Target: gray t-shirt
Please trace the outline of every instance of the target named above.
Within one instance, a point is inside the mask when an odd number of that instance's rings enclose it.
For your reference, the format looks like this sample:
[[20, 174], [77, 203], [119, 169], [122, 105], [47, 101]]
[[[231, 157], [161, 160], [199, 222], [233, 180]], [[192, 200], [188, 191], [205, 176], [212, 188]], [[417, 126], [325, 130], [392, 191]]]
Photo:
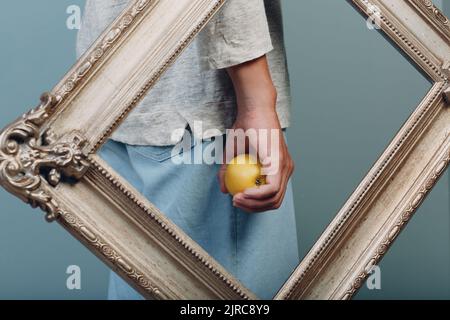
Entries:
[[[135, 145], [152, 145], [159, 146], [176, 144], [181, 140], [181, 136], [173, 137], [172, 133], [178, 129], [189, 126], [196, 138], [209, 138], [225, 131], [233, 125], [236, 113], [236, 98], [231, 80], [225, 68], [258, 58], [267, 53], [272, 77], [278, 92], [277, 112], [283, 129], [289, 126], [290, 112], [290, 87], [285, 54], [280, 0], [228, 0], [220, 11], [186, 49], [114, 133], [111, 138], [117, 141]], [[81, 56], [109, 24], [115, 19], [131, 0], [87, 0], [81, 29], [78, 34], [77, 55]]]

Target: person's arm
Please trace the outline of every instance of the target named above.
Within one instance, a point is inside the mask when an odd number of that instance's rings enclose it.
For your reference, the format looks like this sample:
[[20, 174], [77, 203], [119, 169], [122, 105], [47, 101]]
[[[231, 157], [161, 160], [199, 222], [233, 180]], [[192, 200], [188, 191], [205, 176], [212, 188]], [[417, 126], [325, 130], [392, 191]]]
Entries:
[[[294, 170], [294, 163], [289, 154], [280, 125], [276, 110], [277, 93], [271, 77], [266, 56], [265, 55], [257, 59], [227, 68], [228, 73], [232, 80], [236, 94], [238, 107], [237, 116], [233, 129], [241, 129], [245, 131], [249, 129], [268, 129], [268, 145], [258, 145], [259, 141], [250, 142], [257, 151], [261, 161], [265, 165], [277, 169], [266, 176], [266, 184], [256, 188], [248, 189], [242, 193], [236, 194], [233, 198], [234, 205], [248, 212], [259, 212], [276, 209], [280, 207], [284, 198], [288, 181]], [[228, 193], [224, 181], [224, 175], [226, 168], [225, 162], [219, 173], [219, 178], [222, 192]], [[270, 130], [276, 130], [279, 138], [270, 145]], [[230, 149], [225, 152], [232, 152]]]

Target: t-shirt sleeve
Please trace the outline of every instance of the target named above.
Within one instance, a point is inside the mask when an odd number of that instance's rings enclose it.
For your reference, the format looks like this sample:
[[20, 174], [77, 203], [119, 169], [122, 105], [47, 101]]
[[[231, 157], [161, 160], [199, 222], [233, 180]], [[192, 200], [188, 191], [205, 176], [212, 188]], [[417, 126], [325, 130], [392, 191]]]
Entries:
[[269, 52], [273, 49], [265, 7], [264, 0], [228, 0], [221, 9], [200, 34], [200, 44], [199, 48], [202, 62], [205, 68], [214, 69], [222, 69], [243, 63], [260, 57]]

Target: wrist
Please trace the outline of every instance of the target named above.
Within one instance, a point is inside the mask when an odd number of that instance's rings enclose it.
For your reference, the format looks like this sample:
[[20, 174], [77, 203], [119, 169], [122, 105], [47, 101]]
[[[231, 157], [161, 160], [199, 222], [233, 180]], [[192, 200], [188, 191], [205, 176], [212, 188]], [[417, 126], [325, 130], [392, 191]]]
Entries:
[[243, 115], [259, 113], [267, 113], [276, 112], [277, 96], [277, 92], [275, 86], [269, 86], [255, 91], [250, 94], [247, 94], [237, 97], [237, 110], [238, 116]]

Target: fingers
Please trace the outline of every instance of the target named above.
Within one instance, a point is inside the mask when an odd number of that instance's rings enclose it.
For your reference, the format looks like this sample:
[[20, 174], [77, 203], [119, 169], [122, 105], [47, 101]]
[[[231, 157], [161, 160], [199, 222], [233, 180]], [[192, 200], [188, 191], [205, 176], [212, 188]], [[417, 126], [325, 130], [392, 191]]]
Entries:
[[234, 206], [243, 210], [250, 213], [264, 212], [277, 209], [282, 205], [283, 196], [281, 193], [275, 197], [269, 199], [263, 200], [258, 200], [246, 199], [241, 196], [236, 195], [233, 199]]
[[[248, 189], [243, 193], [238, 194], [234, 196], [233, 201], [235, 206], [247, 212], [263, 212], [278, 209], [281, 205], [284, 197], [288, 179], [285, 175], [276, 175], [278, 176], [268, 177], [268, 184], [261, 186], [262, 187]], [[251, 196], [246, 195], [250, 193]]]
[[277, 174], [273, 175], [268, 175], [266, 178], [266, 184], [255, 188], [251, 188], [244, 191], [245, 198], [257, 200], [264, 200], [269, 199], [274, 197], [287, 186], [287, 183], [294, 170], [294, 164], [290, 157], [288, 157], [288, 161], [284, 166]]
[[266, 176], [266, 184], [262, 185], [258, 187], [248, 189], [244, 191], [243, 196], [248, 199], [259, 200], [265, 200], [270, 199], [274, 197], [278, 194], [282, 184], [281, 183], [282, 178], [279, 174], [275, 176]]
[[292, 174], [294, 169], [294, 162], [289, 158], [289, 160], [286, 164], [283, 171], [277, 175], [271, 176], [267, 176], [267, 184], [256, 188], [248, 189], [241, 193], [234, 196], [233, 201], [234, 206], [250, 213], [264, 212], [278, 209], [282, 205], [286, 192], [289, 179]]

